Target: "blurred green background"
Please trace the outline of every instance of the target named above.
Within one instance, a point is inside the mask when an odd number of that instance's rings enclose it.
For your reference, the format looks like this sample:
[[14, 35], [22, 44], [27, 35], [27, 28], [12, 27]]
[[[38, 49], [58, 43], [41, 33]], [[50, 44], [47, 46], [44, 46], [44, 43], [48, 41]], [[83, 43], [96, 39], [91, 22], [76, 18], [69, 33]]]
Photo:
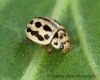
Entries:
[[[100, 9], [100, 1], [98, 0], [18, 0], [0, 0], [0, 80], [100, 80]], [[37, 16], [45, 16], [53, 18], [60, 22], [64, 27], [68, 34], [70, 38], [71, 43], [75, 45], [67, 52], [65, 54], [61, 54], [60, 50], [53, 49], [53, 50], [50, 56], [47, 55], [47, 52], [48, 48], [42, 48], [41, 45], [37, 44], [33, 42], [25, 42], [21, 43], [21, 41], [25, 39], [26, 37], [24, 30], [25, 30], [26, 24], [33, 18]]]

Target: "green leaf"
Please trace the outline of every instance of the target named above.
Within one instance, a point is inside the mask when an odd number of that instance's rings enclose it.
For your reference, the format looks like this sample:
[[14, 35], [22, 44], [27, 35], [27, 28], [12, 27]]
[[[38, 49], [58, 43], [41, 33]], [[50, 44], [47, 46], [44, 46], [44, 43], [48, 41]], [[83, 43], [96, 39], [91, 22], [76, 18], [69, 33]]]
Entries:
[[[0, 33], [1, 31], [0, 38], [0, 80], [100, 80], [100, 51], [99, 46], [100, 48], [100, 36], [99, 38], [100, 30], [100, 21], [99, 16], [100, 18], [100, 13], [99, 9], [100, 7], [99, 3], [100, 1], [98, 0], [26, 0], [19, 0], [21, 1], [15, 0], [1, 0], [0, 3]], [[45, 16], [53, 18], [60, 22], [64, 27], [68, 34], [70, 38], [70, 40], [74, 45], [69, 51], [62, 55], [60, 50], [53, 49], [53, 50], [50, 56], [47, 55], [48, 48], [42, 48], [39, 44], [32, 42], [20, 42], [25, 39], [26, 36], [24, 31], [27, 23], [33, 18], [36, 16]]]

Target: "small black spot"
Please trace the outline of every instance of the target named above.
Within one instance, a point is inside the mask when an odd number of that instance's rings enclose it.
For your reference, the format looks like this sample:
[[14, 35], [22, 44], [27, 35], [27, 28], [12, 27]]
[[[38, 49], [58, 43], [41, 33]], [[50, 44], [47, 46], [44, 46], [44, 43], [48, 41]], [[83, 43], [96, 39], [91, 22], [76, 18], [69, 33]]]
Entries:
[[63, 35], [62, 36], [61, 34], [60, 39], [63, 39]]
[[58, 45], [58, 43], [56, 42], [54, 42], [54, 45]]
[[30, 32], [31, 34], [31, 35], [35, 36], [41, 41], [45, 40], [44, 39], [40, 34], [39, 36], [38, 31], [34, 31], [29, 28], [27, 28], [27, 32]]
[[61, 43], [60, 47], [59, 47], [61, 50], [64, 49], [64, 45]]
[[51, 32], [52, 31], [50, 27], [48, 25], [44, 25], [43, 28], [45, 31], [50, 31]]
[[50, 36], [47, 34], [43, 36], [45, 37], [44, 38], [48, 40]]
[[31, 19], [30, 24], [33, 24], [33, 20], [32, 21]]
[[39, 22], [36, 22], [35, 25], [38, 29], [39, 28], [43, 25]]
[[66, 37], [67, 36], [64, 32], [64, 36]]
[[58, 38], [58, 33], [55, 33], [54, 38]]

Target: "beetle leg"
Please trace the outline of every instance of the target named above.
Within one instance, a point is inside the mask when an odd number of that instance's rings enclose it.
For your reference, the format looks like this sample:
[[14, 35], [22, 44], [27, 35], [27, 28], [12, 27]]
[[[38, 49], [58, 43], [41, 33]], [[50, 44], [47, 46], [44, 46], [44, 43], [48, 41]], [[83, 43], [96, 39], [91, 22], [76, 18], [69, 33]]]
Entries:
[[48, 54], [49, 56], [51, 52], [53, 48], [53, 47], [51, 44], [48, 50]]

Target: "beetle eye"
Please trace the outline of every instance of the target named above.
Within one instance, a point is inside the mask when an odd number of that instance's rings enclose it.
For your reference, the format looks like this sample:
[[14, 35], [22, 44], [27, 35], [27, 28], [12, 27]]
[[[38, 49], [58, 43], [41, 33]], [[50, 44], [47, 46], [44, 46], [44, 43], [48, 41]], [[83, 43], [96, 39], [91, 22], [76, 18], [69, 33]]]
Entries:
[[61, 43], [60, 47], [59, 47], [61, 50], [64, 49], [64, 45]]

